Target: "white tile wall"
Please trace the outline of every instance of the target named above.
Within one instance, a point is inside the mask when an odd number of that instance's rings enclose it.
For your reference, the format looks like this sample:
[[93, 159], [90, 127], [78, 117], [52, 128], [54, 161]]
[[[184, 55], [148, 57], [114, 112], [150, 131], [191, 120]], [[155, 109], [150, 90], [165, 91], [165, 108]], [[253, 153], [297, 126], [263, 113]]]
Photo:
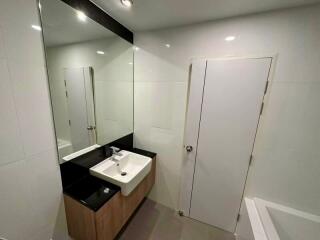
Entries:
[[1, 75], [0, 87], [1, 91], [0, 98], [1, 105], [4, 106], [1, 110], [1, 125], [6, 127], [3, 127], [0, 133], [1, 143], [1, 154], [0, 165], [12, 162], [17, 161], [23, 158], [24, 154], [23, 149], [23, 145], [19, 145], [15, 144], [20, 140], [21, 136], [18, 126], [18, 123], [16, 107], [14, 102], [12, 84], [11, 86], [7, 62], [5, 58], [1, 58], [0, 61], [0, 77]]
[[186, 100], [185, 94], [187, 86], [187, 82], [143, 82], [135, 81], [135, 128], [134, 132], [135, 138], [135, 145], [140, 148], [149, 150], [158, 153], [157, 162], [156, 184], [150, 196], [151, 198], [160, 202], [175, 209], [177, 205], [177, 197], [179, 193], [179, 180], [181, 172], [180, 167], [182, 155], [182, 147], [184, 123], [184, 116]]
[[320, 202], [315, 199], [320, 199], [320, 191], [318, 187], [319, 180], [320, 164], [319, 162], [320, 154], [319, 146], [320, 142], [320, 130], [319, 126], [320, 114], [320, 109], [317, 107], [320, 101], [320, 82], [280, 82], [273, 84], [262, 121], [263, 126], [257, 138], [255, 153], [256, 160], [252, 169], [247, 191], [249, 195], [253, 195], [283, 204], [288, 206], [315, 214], [320, 216]]
[[3, 30], [0, 26], [0, 57], [1, 59], [5, 58], [5, 50], [4, 45], [3, 34]]
[[5, 0], [0, 2], [0, 118], [0, 154], [0, 236], [12, 240], [22, 240], [26, 239], [37, 240], [50, 239], [54, 236], [59, 236], [58, 240], [68, 239], [61, 205], [62, 189], [56, 151], [46, 75], [42, 44], [41, 33], [32, 29], [30, 24], [39, 24], [36, 0]]
[[[319, 126], [320, 118], [319, 104], [320, 86], [320, 4], [314, 6], [266, 13], [176, 28], [136, 33], [135, 44], [141, 49], [135, 53], [135, 146], [158, 152], [157, 181], [150, 197], [172, 208], [178, 208], [179, 184], [181, 171], [183, 139], [188, 81], [188, 69], [192, 58], [218, 58], [230, 56], [269, 56], [278, 55], [271, 93], [267, 103], [256, 150], [256, 155], [246, 194], [255, 195], [293, 207], [320, 215], [320, 189], [318, 185], [320, 178], [319, 144], [320, 138]], [[240, 221], [239, 233], [250, 238], [247, 221]], [[224, 38], [231, 35], [237, 36], [234, 42], [226, 42]], [[168, 42], [170, 48], [165, 47]]]
[[[51, 116], [51, 110], [48, 106], [48, 94], [47, 83], [45, 80], [46, 73], [42, 63], [42, 65], [33, 64], [18, 60], [13, 60], [9, 59], [9, 67], [11, 84], [13, 89], [17, 112], [24, 149], [27, 155], [32, 155], [51, 148], [54, 144], [53, 126], [51, 121], [47, 121]], [[34, 140], [38, 140], [36, 145]]]

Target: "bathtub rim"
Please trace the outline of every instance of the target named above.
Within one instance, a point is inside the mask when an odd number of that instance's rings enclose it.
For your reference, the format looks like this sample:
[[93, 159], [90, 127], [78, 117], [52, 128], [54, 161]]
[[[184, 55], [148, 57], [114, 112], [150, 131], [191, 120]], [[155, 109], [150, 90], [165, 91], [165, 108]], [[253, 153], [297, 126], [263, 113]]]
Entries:
[[72, 146], [72, 143], [68, 140], [63, 139], [59, 138], [58, 137], [57, 142], [58, 149], [60, 149]]
[[255, 200], [246, 197], [245, 200], [247, 210], [250, 222], [250, 223], [254, 237], [255, 240], [268, 240], [267, 233], [266, 235], [265, 229], [261, 220], [261, 218], [258, 212], [258, 210], [254, 201]]
[[252, 198], [245, 197], [245, 201], [251, 225], [255, 240], [281, 240], [274, 225], [269, 212], [268, 208], [272, 208], [289, 214], [298, 217], [306, 219], [313, 222], [320, 223], [320, 216], [315, 215], [307, 212], [302, 211], [272, 202], [261, 199], [256, 197]]

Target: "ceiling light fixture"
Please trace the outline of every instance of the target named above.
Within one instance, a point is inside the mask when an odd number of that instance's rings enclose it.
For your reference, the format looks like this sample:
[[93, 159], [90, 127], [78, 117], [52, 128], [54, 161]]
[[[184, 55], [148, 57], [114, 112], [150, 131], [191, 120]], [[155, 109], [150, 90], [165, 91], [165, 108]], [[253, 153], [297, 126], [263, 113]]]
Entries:
[[133, 0], [120, 0], [122, 4], [123, 5], [128, 8], [130, 8], [133, 4]]
[[87, 16], [81, 11], [77, 11], [77, 16], [79, 20], [85, 22], [87, 18]]
[[225, 41], [231, 41], [235, 40], [236, 37], [234, 36], [227, 36], [225, 39]]
[[100, 55], [104, 55], [106, 53], [103, 51], [99, 50], [95, 52]]
[[41, 31], [42, 30], [40, 26], [38, 25], [31, 25], [32, 28], [38, 31]]
[[172, 46], [169, 44], [165, 44], [166, 47], [169, 48]]

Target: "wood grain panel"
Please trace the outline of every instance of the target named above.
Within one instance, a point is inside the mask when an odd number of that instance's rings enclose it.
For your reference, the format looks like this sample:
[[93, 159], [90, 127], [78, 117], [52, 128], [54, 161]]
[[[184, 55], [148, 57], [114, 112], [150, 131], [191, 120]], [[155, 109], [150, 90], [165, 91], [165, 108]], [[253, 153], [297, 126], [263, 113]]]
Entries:
[[95, 216], [95, 212], [79, 203], [73, 199], [66, 195], [64, 195], [65, 208], [66, 212], [67, 223], [69, 235], [74, 239], [77, 240], [91, 240], [96, 239]]
[[123, 227], [142, 201], [150, 191], [155, 182], [156, 164], [156, 159], [153, 157], [151, 171], [132, 192], [129, 196], [123, 196], [120, 191], [112, 197], [105, 205], [96, 212], [93, 211], [68, 196], [64, 195], [65, 206], [69, 235], [75, 240], [110, 240], [114, 239], [121, 229]]
[[114, 238], [121, 229], [123, 225], [122, 211], [122, 207], [123, 203], [122, 202], [121, 193], [119, 192], [114, 196], [95, 214], [96, 226], [97, 236], [97, 240], [110, 240], [114, 239]]

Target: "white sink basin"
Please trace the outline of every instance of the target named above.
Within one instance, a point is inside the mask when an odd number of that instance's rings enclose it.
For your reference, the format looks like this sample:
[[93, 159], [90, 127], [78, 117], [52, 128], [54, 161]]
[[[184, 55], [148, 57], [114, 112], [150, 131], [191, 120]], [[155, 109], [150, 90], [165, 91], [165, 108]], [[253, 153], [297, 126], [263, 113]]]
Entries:
[[112, 157], [108, 158], [91, 168], [90, 169], [91, 175], [95, 176], [101, 179], [105, 180], [118, 186], [121, 188], [121, 193], [127, 197], [151, 170], [152, 160], [151, 158], [134, 153], [127, 151], [123, 150], [119, 152], [123, 156], [114, 156], [118, 162], [111, 161]]

